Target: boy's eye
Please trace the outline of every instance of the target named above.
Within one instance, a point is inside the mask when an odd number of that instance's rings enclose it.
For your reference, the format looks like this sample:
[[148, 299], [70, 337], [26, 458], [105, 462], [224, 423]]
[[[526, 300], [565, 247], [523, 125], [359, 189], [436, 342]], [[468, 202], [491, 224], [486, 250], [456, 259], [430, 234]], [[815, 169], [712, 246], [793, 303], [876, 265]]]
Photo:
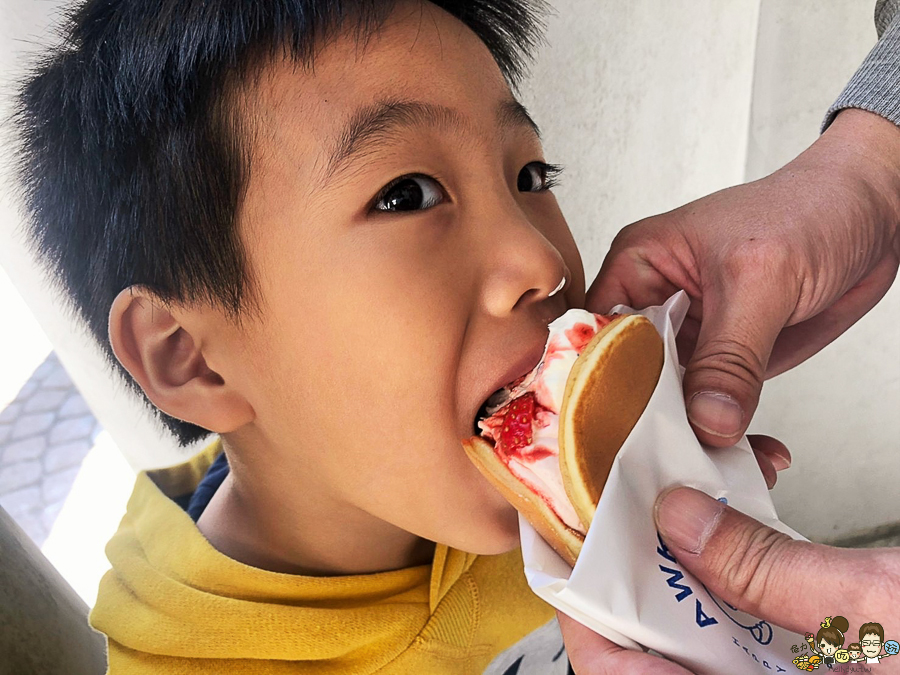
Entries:
[[544, 162], [536, 161], [528, 164], [522, 168], [517, 178], [517, 187], [520, 192], [537, 192], [547, 190], [558, 184], [558, 177], [562, 170], [560, 166], [548, 164]]
[[438, 183], [433, 179], [423, 175], [410, 175], [397, 178], [382, 189], [377, 196], [374, 205], [375, 210], [398, 212], [424, 210], [443, 202], [443, 193]]

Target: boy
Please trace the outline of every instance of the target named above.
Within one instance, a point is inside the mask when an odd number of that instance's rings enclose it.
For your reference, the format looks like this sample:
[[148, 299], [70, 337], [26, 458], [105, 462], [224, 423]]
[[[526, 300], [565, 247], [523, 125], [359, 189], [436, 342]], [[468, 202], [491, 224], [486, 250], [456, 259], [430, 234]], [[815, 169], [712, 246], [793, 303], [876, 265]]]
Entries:
[[582, 260], [550, 188], [558, 168], [545, 163], [536, 126], [510, 92], [538, 35], [536, 7], [524, 1], [429, 2], [158, 0], [90, 0], [70, 18], [65, 46], [43, 64], [21, 92], [22, 174], [32, 218], [31, 236], [101, 345], [185, 445], [213, 431], [220, 439], [184, 465], [139, 475], [126, 515], [107, 549], [113, 568], [102, 581], [91, 624], [108, 636], [112, 673], [479, 673], [503, 650], [552, 618], [554, 612], [527, 589], [521, 570], [516, 513], [467, 460], [459, 440], [473, 433], [476, 411], [494, 390], [534, 367], [541, 356], [548, 322], [585, 301]]

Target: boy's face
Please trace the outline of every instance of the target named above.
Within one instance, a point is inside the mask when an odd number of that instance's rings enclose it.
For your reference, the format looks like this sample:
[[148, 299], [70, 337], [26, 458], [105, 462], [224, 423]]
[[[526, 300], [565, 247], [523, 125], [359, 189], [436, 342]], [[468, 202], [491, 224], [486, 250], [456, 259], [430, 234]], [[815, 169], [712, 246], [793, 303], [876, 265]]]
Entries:
[[[270, 67], [248, 97], [253, 139], [249, 186], [240, 216], [240, 235], [263, 301], [262, 315], [239, 330], [224, 323], [206, 353], [210, 366], [238, 385], [255, 410], [255, 421], [226, 438], [237, 450], [242, 469], [287, 514], [295, 503], [308, 513], [312, 505], [354, 535], [390, 527], [476, 553], [500, 553], [518, 543], [516, 513], [469, 461], [459, 442], [472, 434], [477, 410], [511, 368], [527, 359], [515, 378], [537, 365], [547, 336], [547, 324], [570, 307], [584, 305], [584, 276], [578, 249], [551, 191], [540, 191], [543, 153], [537, 134], [520, 111], [486, 46], [463, 24], [435, 6], [403, 2], [363, 49], [350, 32], [318, 52], [313, 73], [286, 63]], [[383, 194], [384, 187], [403, 176], [411, 176]], [[548, 298], [564, 276], [565, 289]]]

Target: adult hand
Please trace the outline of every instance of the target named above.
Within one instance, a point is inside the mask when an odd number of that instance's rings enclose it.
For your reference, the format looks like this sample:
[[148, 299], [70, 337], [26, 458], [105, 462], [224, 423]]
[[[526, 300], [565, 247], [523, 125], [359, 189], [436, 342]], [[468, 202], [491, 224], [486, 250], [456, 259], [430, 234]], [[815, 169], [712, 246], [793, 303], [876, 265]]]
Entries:
[[[886, 626], [900, 626], [900, 548], [864, 549], [844, 549], [793, 540], [698, 491], [688, 488], [677, 488], [661, 495], [657, 501], [656, 524], [666, 544], [677, 560], [712, 592], [738, 609], [802, 635], [839, 609], [841, 614], [858, 623], [875, 620]], [[563, 614], [557, 612], [569, 659], [576, 675], [599, 675], [607, 673], [689, 673], [685, 669], [671, 662], [640, 652], [623, 649]]]
[[693, 302], [678, 338], [679, 353], [686, 368], [684, 386], [690, 420], [701, 442], [722, 447], [734, 444], [745, 431], [757, 406], [763, 380], [797, 365], [839, 336], [883, 297], [897, 273], [900, 248], [900, 130], [888, 120], [861, 110], [845, 109], [811, 147], [789, 164], [764, 179], [718, 192], [673, 211], [634, 223], [618, 233], [597, 277], [586, 294], [586, 309], [601, 314], [619, 302], [638, 308], [660, 303], [678, 289], [685, 289]]

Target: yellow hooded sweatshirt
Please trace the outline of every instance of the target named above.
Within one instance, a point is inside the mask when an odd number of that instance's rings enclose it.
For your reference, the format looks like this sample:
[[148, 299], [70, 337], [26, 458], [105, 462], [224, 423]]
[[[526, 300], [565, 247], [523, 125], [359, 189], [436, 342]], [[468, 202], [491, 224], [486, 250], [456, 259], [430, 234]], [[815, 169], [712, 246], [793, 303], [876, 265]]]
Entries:
[[384, 673], [425, 674], [479, 674], [496, 655], [553, 617], [553, 610], [527, 589], [519, 550], [496, 556], [475, 556], [438, 544], [432, 564], [376, 574], [330, 577], [312, 577], [278, 573], [251, 567], [224, 556], [209, 544], [187, 513], [172, 498], [192, 493], [222, 447], [218, 440], [188, 462], [171, 468], [140, 473], [118, 530], [105, 549], [113, 567], [101, 580], [97, 602], [90, 615], [91, 626], [109, 636], [109, 671], [112, 675], [306, 673], [321, 675]]

